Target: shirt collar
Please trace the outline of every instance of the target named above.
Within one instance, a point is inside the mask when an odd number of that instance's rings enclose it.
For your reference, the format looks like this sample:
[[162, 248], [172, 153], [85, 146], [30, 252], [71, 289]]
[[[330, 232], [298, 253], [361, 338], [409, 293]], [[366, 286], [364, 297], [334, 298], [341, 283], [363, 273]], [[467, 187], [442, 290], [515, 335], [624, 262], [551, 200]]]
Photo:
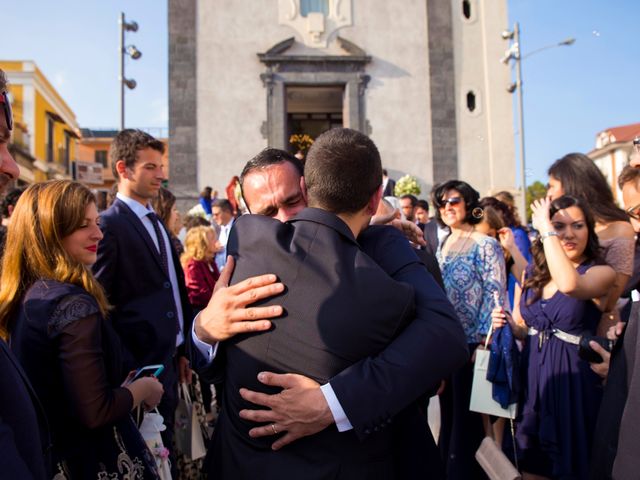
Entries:
[[131, 198], [126, 196], [120, 192], [117, 192], [116, 197], [123, 202], [141, 219], [145, 217], [150, 213], [154, 211], [151, 205], [149, 204], [145, 207], [137, 201]]

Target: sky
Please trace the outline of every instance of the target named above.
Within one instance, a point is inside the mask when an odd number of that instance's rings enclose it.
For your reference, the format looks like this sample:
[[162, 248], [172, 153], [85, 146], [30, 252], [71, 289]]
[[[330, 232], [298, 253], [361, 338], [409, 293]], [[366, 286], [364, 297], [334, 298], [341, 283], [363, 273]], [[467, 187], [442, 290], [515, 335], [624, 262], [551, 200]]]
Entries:
[[[536, 180], [546, 182], [546, 170], [557, 158], [574, 151], [587, 152], [594, 148], [596, 134], [609, 127], [639, 122], [640, 92], [640, 57], [638, 50], [640, 31], [640, 0], [508, 0], [509, 28], [516, 21], [520, 23], [523, 55], [545, 46], [555, 44], [569, 37], [577, 39], [573, 45], [547, 49], [522, 60], [523, 79], [526, 175], [529, 184]], [[144, 55], [137, 62], [127, 57], [126, 76], [137, 80], [138, 88], [126, 92], [126, 125], [137, 127], [168, 127], [168, 104], [167, 0], [21, 0], [4, 9], [0, 40], [0, 60], [33, 60], [58, 90], [75, 113], [81, 127], [114, 128], [119, 125], [119, 32], [118, 19], [121, 11], [140, 25], [137, 33], [127, 33], [127, 44], [134, 44]], [[518, 152], [519, 133], [515, 122], [516, 148]], [[479, 0], [488, 5], [497, 0]]]

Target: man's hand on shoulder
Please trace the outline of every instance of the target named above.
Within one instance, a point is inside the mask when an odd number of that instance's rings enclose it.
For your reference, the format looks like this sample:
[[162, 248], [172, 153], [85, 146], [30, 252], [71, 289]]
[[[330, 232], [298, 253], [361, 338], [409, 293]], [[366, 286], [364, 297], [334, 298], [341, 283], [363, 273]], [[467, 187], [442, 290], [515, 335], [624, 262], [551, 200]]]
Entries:
[[268, 319], [282, 315], [282, 307], [278, 305], [272, 306], [247, 308], [248, 305], [280, 293], [284, 290], [284, 284], [276, 282], [277, 278], [273, 273], [249, 278], [233, 286], [228, 286], [234, 266], [234, 258], [229, 255], [227, 263], [215, 286], [214, 292], [206, 308], [202, 310], [196, 319], [195, 330], [199, 339], [212, 345], [217, 342], [223, 341], [237, 334], [268, 330], [272, 324]]
[[277, 450], [291, 443], [300, 438], [318, 433], [334, 422], [334, 418], [318, 383], [307, 377], [295, 374], [276, 374], [268, 372], [261, 372], [258, 376], [258, 380], [266, 385], [282, 387], [282, 392], [272, 395], [252, 391], [244, 388], [240, 389], [240, 394], [243, 399], [252, 403], [269, 408], [271, 410], [241, 410], [239, 414], [241, 418], [256, 422], [269, 422], [268, 425], [254, 428], [248, 433], [253, 437], [261, 437], [287, 432], [272, 444], [272, 449]]

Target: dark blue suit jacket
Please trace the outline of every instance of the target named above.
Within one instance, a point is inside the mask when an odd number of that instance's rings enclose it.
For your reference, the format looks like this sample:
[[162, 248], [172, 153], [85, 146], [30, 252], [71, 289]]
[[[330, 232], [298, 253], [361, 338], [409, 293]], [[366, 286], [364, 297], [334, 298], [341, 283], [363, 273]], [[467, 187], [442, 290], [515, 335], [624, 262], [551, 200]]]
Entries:
[[[158, 252], [148, 232], [138, 217], [124, 202], [116, 199], [110, 208], [101, 214], [101, 227], [104, 237], [99, 245], [97, 261], [93, 268], [94, 274], [106, 291], [110, 304], [114, 306], [110, 318], [122, 341], [125, 368], [132, 369], [151, 364], [163, 364], [166, 368], [160, 378], [165, 388], [163, 402], [175, 403], [177, 393], [173, 392], [177, 376], [173, 365], [176, 352], [176, 324], [177, 312], [169, 279], [161, 265]], [[182, 305], [184, 324], [183, 328], [185, 339], [189, 339], [192, 314], [184, 282], [184, 274], [175, 250], [171, 245], [171, 253], [176, 270]]]
[[0, 479], [41, 479], [50, 478], [49, 433], [47, 422], [42, 408], [24, 372], [4, 341], [0, 339]]
[[251, 276], [269, 272], [276, 272], [287, 288], [285, 293], [259, 304], [279, 303], [283, 305], [286, 314], [274, 321], [271, 331], [236, 336], [220, 345], [226, 356], [222, 413], [217, 422], [213, 445], [212, 472], [214, 478], [280, 478], [283, 473], [290, 478], [356, 478], [389, 477], [393, 471], [391, 431], [361, 442], [354, 431], [339, 433], [334, 425], [313, 436], [303, 438], [275, 454], [270, 448], [272, 438], [251, 439], [247, 434], [251, 424], [238, 418], [238, 410], [249, 406], [238, 395], [239, 386], [272, 393], [276, 391], [257, 382], [256, 375], [263, 370], [301, 373], [323, 383], [358, 360], [379, 353], [402, 329], [413, 316], [413, 288], [393, 280], [360, 249], [347, 225], [335, 215], [309, 207], [287, 224], [262, 216], [243, 216], [236, 222], [227, 247], [236, 260], [232, 283], [236, 283]]

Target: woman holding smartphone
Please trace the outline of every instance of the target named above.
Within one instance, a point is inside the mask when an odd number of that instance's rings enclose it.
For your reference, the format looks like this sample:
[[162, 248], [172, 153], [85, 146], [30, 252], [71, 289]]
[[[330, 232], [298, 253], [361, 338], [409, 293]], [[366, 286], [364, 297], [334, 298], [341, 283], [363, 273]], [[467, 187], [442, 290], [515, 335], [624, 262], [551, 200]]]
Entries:
[[516, 287], [513, 316], [501, 308], [495, 308], [492, 314], [494, 328], [500, 328], [508, 323], [516, 337], [529, 340], [524, 354], [527, 359], [525, 393], [516, 435], [522, 454], [521, 465], [525, 479], [556, 478], [587, 478], [594, 429], [601, 396], [600, 379], [591, 369], [589, 363], [578, 356], [580, 336], [594, 334], [601, 315], [594, 299], [606, 297], [616, 278], [615, 270], [598, 259], [600, 250], [593, 217], [581, 200], [566, 195], [552, 202], [548, 199], [537, 200], [532, 206], [534, 227], [540, 232], [540, 238], [532, 245], [533, 263], [526, 271], [522, 288]]
[[120, 386], [127, 373], [122, 370], [118, 336], [105, 318], [109, 307], [104, 292], [89, 268], [96, 260], [98, 242], [102, 237], [94, 196], [85, 186], [72, 181], [53, 181], [29, 186], [16, 206], [8, 233], [0, 280], [0, 334], [10, 338], [11, 346], [22, 365], [47, 413], [52, 440], [53, 472], [56, 478], [87, 479], [94, 478], [158, 478], [154, 461], [130, 416], [131, 409], [142, 404], [152, 408], [159, 403], [163, 392], [161, 384], [153, 377], [140, 378], [123, 387]]

